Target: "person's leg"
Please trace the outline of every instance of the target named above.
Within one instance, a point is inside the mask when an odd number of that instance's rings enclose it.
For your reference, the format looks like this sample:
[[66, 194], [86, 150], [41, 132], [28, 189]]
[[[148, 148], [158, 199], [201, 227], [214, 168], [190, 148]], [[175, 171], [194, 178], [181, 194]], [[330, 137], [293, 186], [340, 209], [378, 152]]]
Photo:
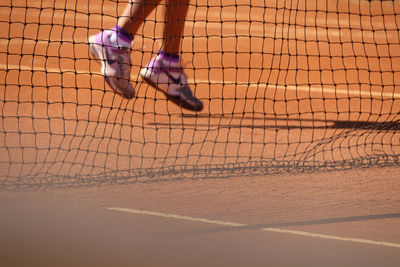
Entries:
[[195, 111], [201, 111], [203, 108], [203, 103], [194, 96], [188, 84], [186, 76], [181, 66], [179, 53], [181, 49], [181, 43], [186, 15], [188, 10], [189, 0], [167, 0], [166, 6], [165, 17], [166, 22], [164, 27], [163, 44], [159, 52], [140, 72], [141, 77], [153, 85], [157, 89], [161, 91], [172, 101], [183, 108]]
[[126, 7], [123, 12], [122, 16], [120, 16], [118, 20], [117, 25], [130, 35], [134, 36], [149, 14], [154, 10], [161, 0], [132, 0]]
[[[162, 50], [167, 53], [178, 54], [180, 47], [181, 37], [183, 32], [186, 15], [188, 10], [189, 0], [166, 0], [165, 18], [166, 22], [164, 28], [163, 37], [163, 45]], [[120, 29], [132, 36], [134, 36], [146, 18], [156, 7], [162, 0], [132, 0], [126, 7], [123, 12], [122, 16], [119, 17], [117, 25]]]
[[181, 40], [182, 34], [183, 36], [184, 25], [188, 9], [189, 4], [189, 0], [167, 0], [166, 6], [165, 17], [166, 22], [165, 24], [163, 38], [163, 51], [167, 53], [174, 54], [178, 54], [180, 50]]
[[130, 49], [133, 38], [139, 28], [144, 21], [147, 15], [153, 11], [160, 0], [132, 0], [125, 8], [121, 17], [119, 17], [117, 24], [112, 30], [105, 30], [89, 38], [90, 49], [95, 58], [101, 60], [102, 67], [101, 71], [104, 76], [106, 81], [115, 92], [127, 98], [132, 98], [136, 92], [130, 82], [131, 63], [130, 60]]

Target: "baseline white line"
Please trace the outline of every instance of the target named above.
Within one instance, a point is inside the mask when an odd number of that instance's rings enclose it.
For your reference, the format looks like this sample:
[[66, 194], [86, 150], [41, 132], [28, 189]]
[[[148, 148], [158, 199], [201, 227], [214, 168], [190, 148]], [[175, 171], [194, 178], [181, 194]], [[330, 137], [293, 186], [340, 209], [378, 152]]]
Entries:
[[0, 70], [5, 70], [12, 71], [10, 70], [25, 71], [33, 71], [31, 72], [38, 71], [43, 72], [56, 74], [60, 74], [64, 72], [70, 73], [83, 74], [97, 74], [94, 72], [92, 72], [88, 70], [70, 69], [69, 68], [63, 69], [50, 67], [46, 68], [45, 67], [31, 66], [21, 65], [21, 66], [10, 64], [0, 64]]
[[203, 83], [218, 84], [229, 85], [240, 86], [258, 89], [269, 89], [274, 88], [279, 90], [315, 93], [317, 92], [323, 94], [327, 93], [329, 94], [350, 96], [354, 96], [372, 97], [384, 100], [395, 98], [400, 98], [400, 93], [394, 93], [370, 91], [349, 90], [323, 86], [319, 87], [302, 86], [290, 85], [273, 85], [271, 84], [267, 85], [263, 83], [253, 83], [229, 82], [201, 80], [197, 79], [196, 80], [188, 79], [188, 83]]
[[[400, 244], [398, 243], [379, 241], [365, 239], [345, 237], [330, 235], [320, 234], [309, 232], [293, 230], [276, 228], [262, 228], [257, 230], [281, 233], [294, 235], [333, 240], [365, 244], [379, 246], [389, 247], [396, 248], [400, 248]], [[206, 223], [211, 224], [224, 226], [235, 227], [242, 227], [251, 226], [246, 224], [224, 221], [207, 219], [188, 216], [184, 216], [175, 214], [156, 212], [150, 211], [126, 208], [110, 207], [106, 207], [102, 209], [106, 210], [145, 215], [160, 217], [189, 221]]]
[[[384, 100], [396, 99], [400, 99], [400, 93], [381, 92], [371, 91], [348, 90], [344, 89], [340, 89], [329, 87], [311, 87], [307, 86], [285, 85], [267, 85], [263, 83], [249, 83], [224, 81], [197, 79], [188, 79], [189, 84], [217, 84], [227, 86], [241, 86], [256, 89], [271, 89], [291, 91], [314, 93], [329, 94], [350, 96], [371, 97]], [[101, 74], [85, 70], [64, 69], [54, 68], [34, 67], [21, 65], [21, 66], [9, 64], [0, 64], [0, 70], [9, 70], [32, 71], [41, 71], [49, 73], [60, 73], [65, 72], [77, 74]], [[130, 79], [134, 80], [137, 78], [133, 77]]]

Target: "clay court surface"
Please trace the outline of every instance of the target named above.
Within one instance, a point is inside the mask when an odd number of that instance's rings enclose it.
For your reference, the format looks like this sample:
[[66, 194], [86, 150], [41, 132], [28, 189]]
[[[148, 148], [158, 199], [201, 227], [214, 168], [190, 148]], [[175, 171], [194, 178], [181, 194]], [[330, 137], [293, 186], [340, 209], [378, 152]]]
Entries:
[[[173, 182], [160, 182], [141, 184], [81, 187], [77, 188], [10, 192], [1, 192], [0, 210], [2, 215], [0, 221], [0, 261], [3, 266], [254, 266], [398, 266], [400, 261], [400, 250], [399, 168], [374, 169], [297, 175], [280, 175], [264, 177], [188, 180]], [[290, 232], [272, 232], [263, 228], [307, 232], [306, 236]], [[329, 235], [339, 239], [327, 239], [318, 235]]]
[[[245, 1], [225, 1], [228, 7], [208, 6], [206, 1], [195, 1], [198, 7], [190, 7], [182, 48], [188, 76], [197, 96], [205, 101], [205, 108], [199, 115], [184, 111], [136, 77], [138, 72], [161, 46], [162, 12], [152, 14], [133, 45], [132, 60], [132, 80], [137, 92], [137, 98], [128, 100], [114, 94], [99, 73], [100, 65], [89, 56], [87, 36], [115, 25], [115, 17], [124, 7], [108, 1], [48, 1], [8, 1], [14, 8], [0, 8], [0, 15], [18, 23], [0, 23], [0, 78], [6, 81], [1, 87], [2, 143], [7, 150], [0, 150], [0, 156], [18, 162], [12, 165], [0, 164], [0, 181], [8, 185], [0, 194], [0, 266], [400, 266], [400, 168], [396, 166], [264, 175], [216, 177], [183, 177], [179, 179], [143, 177], [137, 180], [113, 179], [113, 175], [92, 183], [87, 179], [118, 169], [152, 169], [213, 164], [242, 164], [249, 158], [307, 160], [311, 141], [329, 139], [339, 134], [356, 132], [356, 138], [321, 148], [312, 160], [345, 160], [377, 150], [373, 145], [357, 147], [358, 143], [380, 142], [379, 151], [389, 153], [399, 151], [398, 127], [385, 131], [352, 128], [352, 122], [376, 123], [396, 121], [400, 109], [400, 81], [396, 74], [400, 69], [400, 49], [398, 31], [392, 31], [400, 21], [397, 15], [387, 16], [385, 21], [368, 19], [354, 15], [314, 12], [315, 8], [359, 12], [383, 12], [399, 5], [392, 2], [368, 10], [369, 2], [343, 1], [295, 1], [276, 4], [277, 11], [268, 13], [254, 1], [252, 9], [234, 6]], [[84, 175], [85, 183], [79, 183], [79, 179], [61, 179], [62, 175], [73, 176], [80, 173]], [[295, 22], [309, 27], [284, 27]], [[292, 8], [304, 11], [287, 12]], [[354, 30], [358, 24], [363, 30]]]

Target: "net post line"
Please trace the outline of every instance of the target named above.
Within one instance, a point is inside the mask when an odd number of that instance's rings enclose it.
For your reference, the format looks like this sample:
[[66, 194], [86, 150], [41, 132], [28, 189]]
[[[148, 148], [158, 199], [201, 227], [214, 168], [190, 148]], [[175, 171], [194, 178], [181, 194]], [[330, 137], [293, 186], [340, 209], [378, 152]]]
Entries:
[[[208, 23], [210, 27], [214, 27], [217, 23], [220, 24], [226, 20], [233, 23], [231, 10], [224, 11], [224, 6], [222, 5], [208, 3], [203, 5], [197, 4], [190, 5], [188, 10], [186, 24], [193, 26], [197, 23], [201, 24]], [[268, 15], [263, 12], [264, 9], [274, 10], [274, 6], [256, 5], [254, 3], [250, 6], [256, 11], [261, 10], [261, 12], [248, 14], [240, 12], [235, 14], [234, 18], [238, 22], [243, 22], [269, 24], [288, 24], [283, 17]], [[334, 30], [343, 29], [341, 30], [351, 29], [351, 21], [349, 17], [322, 17], [320, 16], [308, 21], [307, 26], [311, 27], [315, 26], [320, 27], [322, 31], [324, 27]], [[374, 21], [375, 22], [362, 25], [364, 30], [393, 30], [397, 29], [397, 24], [392, 22]], [[52, 12], [59, 12], [65, 14], [69, 9], [63, 6], [58, 7], [50, 6], [48, 7], [34, 7], [33, 10], [41, 10], [40, 16], [44, 18], [53, 18]], [[92, 2], [89, 6], [95, 10], [101, 9], [104, 14], [117, 12], [115, 7], [106, 4], [98, 5]], [[87, 22], [87, 17], [92, 13], [79, 12], [73, 18], [75, 22]], [[296, 11], [308, 12], [319, 11], [324, 12], [324, 9], [308, 9], [304, 8]], [[357, 5], [363, 2], [365, 7], [369, 1], [357, 0], [349, 0]], [[0, 15], [9, 15], [6, 9], [1, 9]], [[241, 25], [233, 25], [228, 23], [226, 27], [241, 27]], [[255, 23], [251, 28], [265, 28]], [[213, 8], [220, 9], [220, 12], [208, 12]], [[396, 15], [395, 11], [385, 13], [385, 15]], [[196, 21], [195, 19], [207, 17], [207, 21], [203, 20]], [[25, 9], [24, 7], [16, 5], [12, 8]], [[112, 2], [124, 3], [128, 4], [128, 1], [114, 1]], [[95, 21], [100, 21], [102, 18], [91, 18]], [[396, 2], [392, 0], [386, 0], [386, 2]], [[248, 7], [248, 5], [243, 4], [242, 7]], [[292, 8], [286, 8], [289, 10], [297, 10]], [[121, 17], [115, 14], [114, 18]], [[94, 13], [94, 15], [102, 15], [99, 13]], [[366, 12], [371, 12], [367, 7]], [[342, 11], [336, 14], [344, 14]], [[156, 17], [149, 22], [155, 21]], [[241, 6], [235, 3], [235, 6]], [[0, 6], [7, 7], [4, 4]], [[233, 5], [227, 6], [233, 8]], [[334, 13], [334, 10], [328, 13]], [[285, 11], [285, 8], [280, 9]]]
[[[218, 31], [228, 30], [239, 36], [244, 36], [250, 34], [255, 37], [272, 38], [277, 38], [288, 37], [292, 39], [303, 40], [305, 41], [316, 37], [328, 40], [332, 38], [339, 38], [343, 39], [354, 38], [360, 40], [372, 42], [376, 40], [381, 40], [388, 41], [392, 43], [398, 42], [399, 38], [397, 32], [398, 25], [392, 22], [375, 21], [352, 29], [350, 19], [338, 19], [318, 17], [313, 20], [311, 24], [286, 24], [284, 20], [280, 21], [275, 17], [269, 21], [264, 17], [254, 17], [246, 15], [241, 17], [236, 17], [236, 21], [231, 21], [231, 14], [220, 14], [210, 13], [206, 11], [191, 11], [190, 8], [187, 16], [192, 19], [185, 21], [185, 28], [188, 34], [186, 37], [190, 37], [193, 30], [198, 29]], [[78, 17], [64, 18], [63, 23], [71, 22], [71, 28], [77, 23], [87, 23], [88, 19], [82, 13]], [[40, 14], [41, 18], [53, 19], [54, 15], [52, 11], [66, 12], [66, 9], [45, 9]], [[0, 11], [0, 15], [6, 16], [10, 14], [5, 9]], [[146, 21], [147, 24], [157, 24], [157, 19]], [[207, 17], [208, 21], [199, 20], [195, 19], [202, 16]], [[91, 19], [92, 22], [101, 22], [102, 18]], [[229, 23], [224, 22], [224, 19], [228, 19]], [[4, 43], [4, 40], [0, 40], [0, 44]]]

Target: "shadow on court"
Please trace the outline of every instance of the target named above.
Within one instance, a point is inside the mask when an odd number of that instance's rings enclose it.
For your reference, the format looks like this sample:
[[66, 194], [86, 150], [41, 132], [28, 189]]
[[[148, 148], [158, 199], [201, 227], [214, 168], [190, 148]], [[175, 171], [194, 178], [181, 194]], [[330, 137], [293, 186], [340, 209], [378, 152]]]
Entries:
[[[380, 131], [396, 131], [400, 130], [400, 123], [398, 120], [394, 121], [381, 121], [383, 122], [349, 120], [349, 121], [332, 120], [312, 119], [281, 118], [277, 117], [265, 117], [229, 115], [196, 114], [182, 114], [181, 118], [203, 118], [218, 119], [218, 123], [210, 123], [206, 124], [198, 123], [153, 123], [148, 123], [148, 125], [168, 126], [181, 127], [187, 126], [194, 127], [194, 126], [228, 128], [256, 128], [263, 129], [267, 128], [286, 129], [302, 128], [317, 129], [354, 129]], [[264, 125], [258, 125], [253, 122], [255, 121], [264, 122]], [[226, 123], [219, 121], [224, 119], [228, 121]], [[234, 122], [239, 120], [239, 123]], [[249, 123], [244, 123], [249, 120]]]

